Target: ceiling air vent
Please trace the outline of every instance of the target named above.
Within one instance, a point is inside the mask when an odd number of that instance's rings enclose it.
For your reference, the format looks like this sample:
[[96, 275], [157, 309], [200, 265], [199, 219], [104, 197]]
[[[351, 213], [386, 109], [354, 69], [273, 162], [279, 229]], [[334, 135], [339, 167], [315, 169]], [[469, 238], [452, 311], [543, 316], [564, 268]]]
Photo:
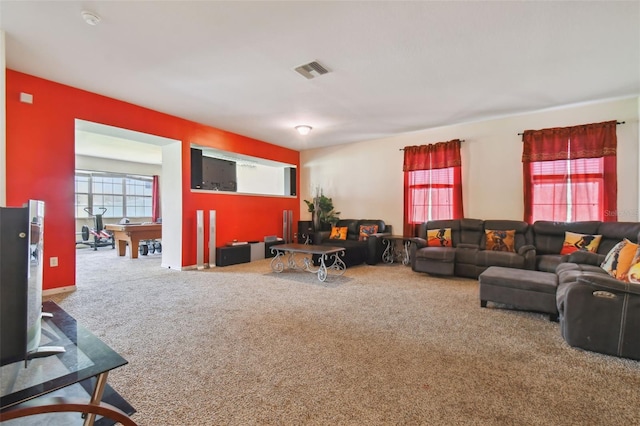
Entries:
[[304, 77], [308, 79], [312, 79], [319, 76], [326, 74], [329, 72], [325, 67], [316, 61], [314, 61], [307, 64], [296, 67], [294, 70]]

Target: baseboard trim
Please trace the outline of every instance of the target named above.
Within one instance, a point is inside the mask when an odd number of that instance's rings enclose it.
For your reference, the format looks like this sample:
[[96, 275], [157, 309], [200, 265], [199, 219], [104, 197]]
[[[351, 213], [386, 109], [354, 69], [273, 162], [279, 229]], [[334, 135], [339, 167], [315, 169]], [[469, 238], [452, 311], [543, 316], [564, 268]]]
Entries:
[[66, 293], [76, 291], [77, 286], [73, 285], [72, 286], [68, 286], [60, 287], [52, 289], [43, 290], [42, 295], [45, 296], [50, 296], [62, 293]]
[[182, 266], [178, 268], [170, 266], [171, 265], [161, 264], [161, 267], [174, 270], [177, 271], [185, 271], [196, 270], [198, 269], [197, 265], [194, 265]]

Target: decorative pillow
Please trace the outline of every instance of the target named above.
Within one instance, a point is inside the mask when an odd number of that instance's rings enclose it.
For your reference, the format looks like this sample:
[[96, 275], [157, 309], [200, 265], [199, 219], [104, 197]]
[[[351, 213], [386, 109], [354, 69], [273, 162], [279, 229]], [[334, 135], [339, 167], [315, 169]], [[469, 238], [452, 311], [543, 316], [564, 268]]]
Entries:
[[637, 256], [639, 246], [625, 238], [624, 240], [616, 244], [609, 252], [600, 266], [610, 275], [615, 278], [620, 280], [627, 281], [627, 276], [633, 263], [640, 261], [640, 256]]
[[331, 233], [329, 238], [331, 239], [346, 240], [348, 227], [334, 227], [336, 226], [332, 227]]
[[565, 239], [560, 254], [569, 254], [579, 250], [588, 251], [596, 254], [602, 235], [597, 235], [581, 234], [566, 231], [565, 234]]
[[359, 230], [359, 241], [363, 241], [367, 240], [369, 236], [378, 232], [378, 225], [360, 225]]
[[486, 238], [486, 250], [499, 251], [511, 252], [515, 252], [515, 230], [485, 230]]
[[443, 228], [439, 229], [433, 229], [427, 230], [427, 245], [431, 247], [451, 247], [452, 245], [451, 228]]
[[629, 269], [627, 274], [627, 278], [630, 283], [640, 284], [640, 247], [636, 252], [636, 253]]

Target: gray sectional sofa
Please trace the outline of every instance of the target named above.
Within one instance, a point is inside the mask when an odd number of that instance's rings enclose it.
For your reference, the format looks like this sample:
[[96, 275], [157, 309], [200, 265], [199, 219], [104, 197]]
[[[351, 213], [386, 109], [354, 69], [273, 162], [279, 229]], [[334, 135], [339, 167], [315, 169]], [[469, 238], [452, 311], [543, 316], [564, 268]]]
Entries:
[[[625, 238], [637, 243], [640, 230], [640, 222], [601, 222], [597, 221], [579, 222], [564, 222], [538, 221], [531, 225], [523, 221], [507, 220], [466, 219], [432, 221], [421, 224], [411, 246], [411, 268], [417, 272], [424, 272], [436, 275], [452, 275], [476, 278], [485, 270], [491, 266], [497, 266], [550, 272], [554, 272], [559, 264], [567, 262], [600, 265], [613, 246]], [[596, 253], [578, 252], [566, 255], [560, 254], [565, 237], [565, 231], [583, 234], [603, 235]], [[486, 243], [485, 230], [515, 230], [515, 252], [486, 251]], [[452, 228], [452, 247], [428, 247], [425, 238], [428, 229]]]
[[[531, 225], [516, 221], [482, 221], [475, 219], [462, 219], [457, 221], [435, 221], [424, 224], [412, 245], [411, 264], [414, 271], [443, 275], [456, 275], [479, 279], [480, 306], [486, 307], [488, 302], [510, 305], [514, 308], [546, 313], [553, 320], [559, 320], [562, 335], [569, 345], [596, 352], [640, 360], [640, 340], [637, 336], [640, 329], [640, 285], [627, 283], [613, 278], [600, 266], [611, 249], [625, 238], [635, 243], [640, 242], [640, 222], [575, 222], [571, 223], [539, 221]], [[488, 253], [483, 242], [485, 229], [516, 229], [515, 252]], [[561, 254], [566, 232], [602, 236], [596, 252], [576, 251], [569, 254]], [[441, 227], [452, 228], [452, 247], [428, 247], [424, 238], [427, 229], [437, 229]]]

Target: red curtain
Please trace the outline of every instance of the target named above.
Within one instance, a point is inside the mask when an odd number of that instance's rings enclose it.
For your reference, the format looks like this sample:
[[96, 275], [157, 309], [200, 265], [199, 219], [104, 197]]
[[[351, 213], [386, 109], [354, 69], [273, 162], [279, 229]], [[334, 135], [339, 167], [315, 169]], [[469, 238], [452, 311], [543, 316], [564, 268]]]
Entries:
[[[617, 220], [617, 192], [616, 149], [617, 145], [616, 130], [616, 120], [562, 128], [554, 128], [538, 130], [528, 130], [523, 133], [523, 153], [522, 158], [523, 166], [524, 220], [531, 223], [535, 220], [533, 209], [534, 204], [540, 204], [539, 194], [534, 194], [534, 183], [545, 176], [556, 176], [555, 180], [551, 177], [546, 178], [551, 181], [547, 187], [553, 194], [549, 193], [545, 195], [554, 205], [550, 209], [567, 203], [566, 196], [564, 201], [560, 199], [571, 175], [572, 192], [577, 197], [571, 204], [576, 209], [575, 220], [594, 220], [613, 221]], [[563, 174], [538, 172], [559, 160], [566, 161], [571, 160], [571, 171]], [[603, 176], [600, 188], [596, 191], [592, 182], [598, 173]], [[602, 158], [602, 162], [582, 160]], [[592, 209], [593, 205], [597, 206], [597, 212], [592, 213]]]
[[414, 198], [415, 192], [411, 189], [412, 185], [411, 178], [412, 172], [424, 170], [432, 170], [450, 168], [452, 179], [447, 183], [453, 187], [452, 193], [451, 206], [452, 215], [451, 219], [463, 218], [461, 164], [460, 147], [461, 141], [456, 139], [451, 141], [419, 146], [409, 146], [404, 148], [404, 162], [403, 166], [404, 176], [404, 224], [403, 228], [404, 236], [416, 236], [416, 227], [420, 225], [411, 220], [412, 212], [416, 201]]
[[160, 211], [159, 182], [159, 178], [157, 175], [153, 175], [152, 198], [152, 221], [157, 222], [160, 217]]

